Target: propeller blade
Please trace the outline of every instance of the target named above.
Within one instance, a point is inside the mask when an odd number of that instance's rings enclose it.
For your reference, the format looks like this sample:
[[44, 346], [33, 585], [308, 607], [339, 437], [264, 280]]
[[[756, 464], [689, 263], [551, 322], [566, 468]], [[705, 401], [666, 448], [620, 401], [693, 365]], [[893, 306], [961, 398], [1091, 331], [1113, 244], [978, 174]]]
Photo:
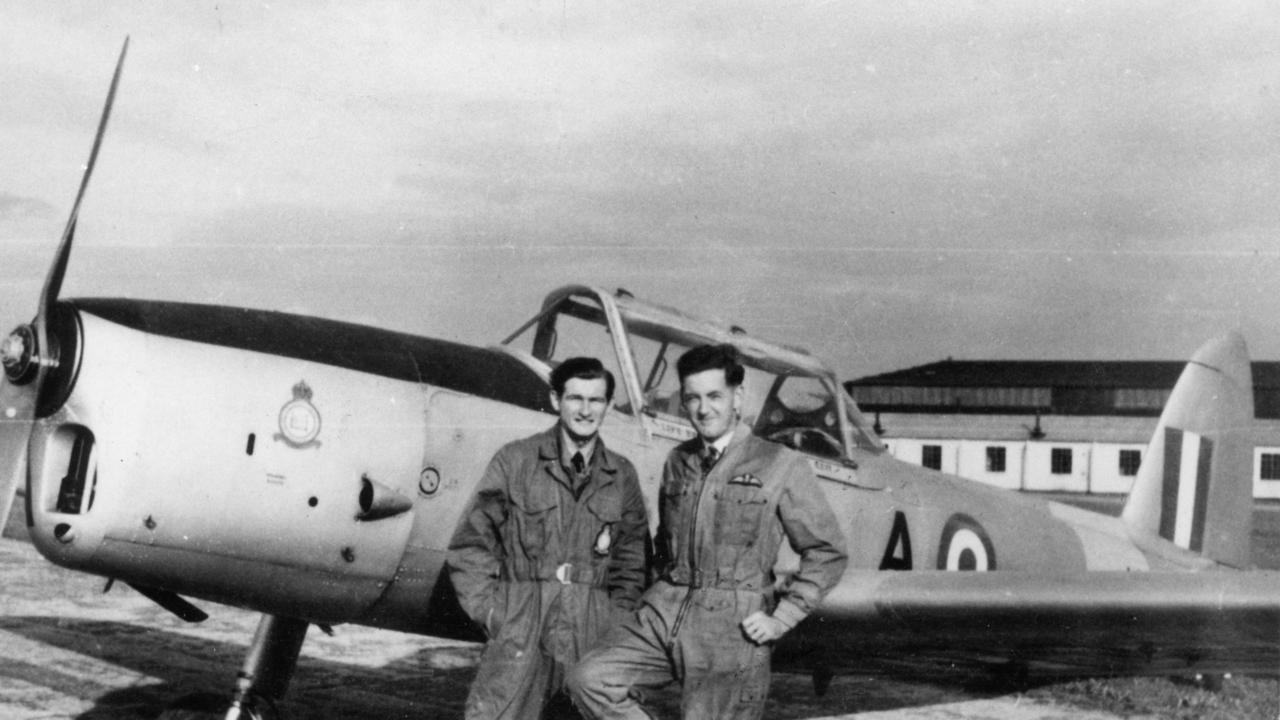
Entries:
[[32, 325], [20, 328], [0, 342], [0, 354], [5, 374], [0, 390], [0, 529], [7, 520], [18, 484], [26, 481], [28, 446], [37, 411], [41, 391], [50, 370], [57, 366], [59, 348], [52, 343], [49, 325], [65, 274], [81, 204], [101, 146], [120, 79], [129, 42], [126, 37], [117, 62], [87, 164], [54, 260], [46, 277]]
[[26, 482], [27, 462], [27, 451], [36, 396], [27, 388], [16, 386], [5, 379], [0, 384], [0, 532], [4, 529], [10, 514], [17, 488]]
[[[43, 334], [43, 328], [60, 291], [67, 265], [80, 207], [100, 149], [110, 115], [128, 47], [129, 40], [126, 36], [113, 76], [88, 161], [53, 264], [46, 278], [37, 312], [36, 324]], [[45, 337], [40, 337], [41, 349], [48, 348]]]
[[[49, 371], [58, 365], [60, 348], [54, 343], [48, 328], [50, 318], [64, 279], [78, 218], [78, 213], [101, 146], [118, 86], [130, 39], [126, 35], [114, 72], [90, 154], [84, 173], [55, 257], [45, 280], [33, 325], [38, 362], [36, 380], [29, 391], [38, 399]], [[34, 418], [35, 404], [29, 417]]]

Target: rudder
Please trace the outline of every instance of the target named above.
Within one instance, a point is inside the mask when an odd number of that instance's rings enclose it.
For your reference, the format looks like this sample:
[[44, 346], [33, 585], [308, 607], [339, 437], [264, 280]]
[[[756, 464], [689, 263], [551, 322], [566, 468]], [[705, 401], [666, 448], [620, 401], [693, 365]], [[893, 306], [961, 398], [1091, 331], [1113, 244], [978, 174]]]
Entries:
[[1196, 352], [1177, 381], [1149, 443], [1122, 517], [1131, 530], [1153, 535], [1214, 560], [1237, 568], [1249, 565], [1252, 518], [1252, 453], [1248, 438], [1254, 415], [1251, 367], [1245, 342], [1239, 333], [1232, 332], [1206, 343]]

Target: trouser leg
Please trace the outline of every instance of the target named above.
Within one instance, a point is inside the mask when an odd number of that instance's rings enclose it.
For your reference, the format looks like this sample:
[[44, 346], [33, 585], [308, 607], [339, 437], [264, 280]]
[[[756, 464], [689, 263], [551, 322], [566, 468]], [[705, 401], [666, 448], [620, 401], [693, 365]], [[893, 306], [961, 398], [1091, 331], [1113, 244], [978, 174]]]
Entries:
[[[687, 666], [681, 705], [682, 717], [691, 720], [710, 718], [741, 720], [759, 720], [763, 715], [770, 679], [770, 649], [766, 646], [756, 646], [749, 643], [735, 647], [703, 647], [696, 650], [689, 643], [686, 647]], [[714, 657], [693, 657], [709, 651]]]
[[516, 653], [511, 645], [495, 647], [491, 642], [481, 659], [477, 674], [471, 685], [465, 707], [465, 720], [537, 720], [550, 693], [554, 661], [536, 651]]
[[762, 717], [771, 674], [771, 647], [758, 645], [746, 638], [738, 620], [759, 607], [760, 601], [748, 593], [710, 590], [697, 593], [674, 649], [676, 661], [684, 666], [682, 702], [682, 716], [688, 720], [707, 718], [742, 720], [757, 720]]
[[674, 670], [666, 646], [666, 624], [653, 608], [646, 605], [607, 635], [599, 648], [589, 653], [568, 673], [567, 686], [575, 705], [588, 717], [600, 720], [643, 720], [651, 717], [637, 701], [637, 689], [659, 687], [672, 681]]

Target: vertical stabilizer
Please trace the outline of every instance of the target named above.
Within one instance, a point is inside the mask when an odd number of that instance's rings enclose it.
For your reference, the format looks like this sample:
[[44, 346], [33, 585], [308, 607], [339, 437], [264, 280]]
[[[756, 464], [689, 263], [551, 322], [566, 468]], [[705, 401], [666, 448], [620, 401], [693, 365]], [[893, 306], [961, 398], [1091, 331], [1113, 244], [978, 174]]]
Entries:
[[1248, 435], [1254, 416], [1251, 367], [1245, 343], [1240, 334], [1233, 332], [1204, 344], [1193, 356], [1174, 387], [1146, 451], [1134, 486], [1121, 517], [1132, 530], [1154, 535], [1219, 562], [1238, 567], [1249, 565], [1249, 546], [1252, 523], [1252, 453]]

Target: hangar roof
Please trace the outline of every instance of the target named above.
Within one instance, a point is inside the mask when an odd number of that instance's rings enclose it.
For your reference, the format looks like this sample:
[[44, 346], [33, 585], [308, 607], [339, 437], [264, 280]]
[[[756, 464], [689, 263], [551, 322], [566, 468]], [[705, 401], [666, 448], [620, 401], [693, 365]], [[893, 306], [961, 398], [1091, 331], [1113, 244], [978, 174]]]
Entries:
[[[958, 412], [998, 414], [1034, 412], [1061, 415], [1121, 415], [1158, 416], [1186, 363], [1181, 361], [1071, 361], [947, 360], [848, 381], [844, 386], [866, 412], [954, 413]], [[1252, 361], [1254, 417], [1280, 420], [1280, 361]]]
[[[854, 386], [979, 387], [1053, 387], [1171, 389], [1185, 367], [1186, 361], [1030, 361], [1008, 360], [947, 360], [852, 380], [848, 384]], [[1280, 362], [1254, 361], [1252, 366], [1255, 388], [1280, 388]]]
[[885, 413], [879, 417], [883, 440], [906, 438], [925, 440], [979, 440], [995, 442], [1022, 442], [1028, 440], [1033, 427], [1039, 427], [1043, 435], [1037, 438], [1045, 443], [1102, 442], [1146, 445], [1158, 421], [1152, 417], [1076, 416], [1056, 415], [1034, 418], [1028, 415], [941, 414]]

